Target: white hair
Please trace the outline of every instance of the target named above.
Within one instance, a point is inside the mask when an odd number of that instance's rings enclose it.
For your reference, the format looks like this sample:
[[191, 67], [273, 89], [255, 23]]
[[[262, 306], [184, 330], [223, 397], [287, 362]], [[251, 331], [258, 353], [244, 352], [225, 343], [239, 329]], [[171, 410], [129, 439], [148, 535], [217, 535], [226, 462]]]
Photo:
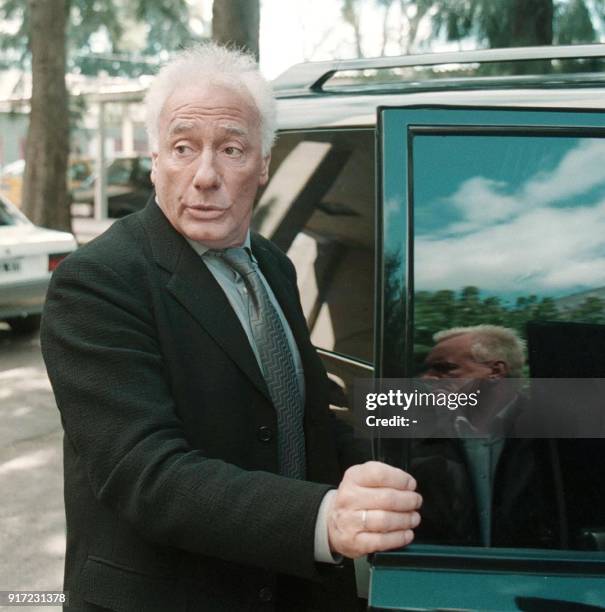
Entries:
[[471, 353], [474, 359], [478, 362], [497, 360], [503, 361], [508, 367], [508, 375], [513, 378], [520, 378], [525, 360], [526, 343], [514, 329], [496, 325], [482, 324], [477, 326], [457, 327], [440, 331], [433, 335], [433, 340], [437, 343], [456, 336], [472, 334], [473, 340], [471, 347]]
[[162, 109], [166, 101], [175, 90], [193, 83], [208, 83], [226, 86], [250, 96], [259, 113], [261, 128], [261, 144], [263, 157], [269, 154], [275, 138], [276, 122], [276, 106], [271, 85], [260, 73], [256, 62], [252, 56], [240, 50], [225, 47], [210, 42], [197, 45], [181, 52], [163, 66], [154, 79], [145, 97], [146, 117], [146, 127], [150, 145], [152, 151], [157, 151], [159, 142], [159, 120]]

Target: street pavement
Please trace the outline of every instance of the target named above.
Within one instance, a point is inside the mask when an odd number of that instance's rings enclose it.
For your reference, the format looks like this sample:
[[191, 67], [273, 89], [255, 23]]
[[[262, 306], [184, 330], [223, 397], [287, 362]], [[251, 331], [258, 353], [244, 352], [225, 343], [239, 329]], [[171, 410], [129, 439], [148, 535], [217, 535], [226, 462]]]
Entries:
[[[65, 543], [65, 529], [62, 476], [62, 431], [59, 417], [40, 351], [39, 334], [19, 335], [13, 333], [6, 324], [0, 323], [0, 492], [0, 590], [60, 590], [62, 586], [63, 562]], [[58, 608], [28, 606], [20, 609], [35, 610], [49, 610]], [[0, 609], [15, 610], [16, 608], [0, 606]]]
[[[57, 408], [41, 355], [39, 334], [18, 335], [12, 332], [7, 324], [0, 323], [0, 590], [62, 590], [65, 543], [65, 526], [62, 472], [62, 429]], [[109, 227], [114, 220], [73, 219], [73, 230], [79, 243], [85, 243]], [[59, 607], [23, 606], [18, 609], [48, 611]], [[15, 610], [19, 608], [0, 605], [0, 610]]]
[[[62, 471], [62, 429], [58, 412], [41, 354], [39, 333], [23, 335], [13, 333], [7, 324], [0, 322], [0, 590], [62, 590], [65, 543], [65, 526]], [[73, 218], [73, 230], [80, 245], [87, 242], [108, 228], [114, 219], [101, 220]], [[33, 606], [9, 607], [0, 605], [0, 610], [58, 610], [53, 606]]]

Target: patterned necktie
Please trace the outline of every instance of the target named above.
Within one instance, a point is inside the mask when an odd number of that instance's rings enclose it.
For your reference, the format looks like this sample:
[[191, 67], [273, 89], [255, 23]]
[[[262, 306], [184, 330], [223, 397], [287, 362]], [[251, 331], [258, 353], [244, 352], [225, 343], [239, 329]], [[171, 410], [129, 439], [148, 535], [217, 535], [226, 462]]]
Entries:
[[283, 325], [262, 281], [252, 264], [250, 256], [244, 248], [229, 248], [222, 251], [222, 256], [228, 265], [241, 275], [249, 292], [249, 315], [252, 333], [259, 356], [265, 380], [272, 400], [276, 408], [278, 429], [278, 449], [280, 473], [288, 477], [305, 479], [305, 443], [303, 425], [304, 408], [297, 378], [294, 360]]

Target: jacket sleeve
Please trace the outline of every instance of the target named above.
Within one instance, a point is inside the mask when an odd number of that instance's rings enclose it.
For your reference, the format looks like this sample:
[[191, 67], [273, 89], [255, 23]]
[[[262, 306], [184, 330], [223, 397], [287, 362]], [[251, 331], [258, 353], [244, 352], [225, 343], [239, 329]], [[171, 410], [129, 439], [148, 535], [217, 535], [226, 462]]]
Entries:
[[176, 414], [157, 339], [152, 309], [141, 278], [128, 282], [113, 269], [79, 252], [67, 259], [53, 275], [44, 313], [41, 336], [43, 353], [66, 434], [75, 449], [95, 497], [133, 525], [147, 540], [218, 558], [310, 578], [317, 577], [313, 556], [314, 530], [317, 511], [328, 486], [289, 479], [266, 472], [249, 472], [217, 459], [209, 459], [188, 444], [182, 424]]

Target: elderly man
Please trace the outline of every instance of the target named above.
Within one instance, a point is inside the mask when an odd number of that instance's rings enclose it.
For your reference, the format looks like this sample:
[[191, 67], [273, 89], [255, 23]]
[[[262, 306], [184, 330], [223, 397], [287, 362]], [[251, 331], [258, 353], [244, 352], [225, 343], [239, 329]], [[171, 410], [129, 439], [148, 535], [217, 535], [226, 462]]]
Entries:
[[420, 520], [414, 479], [405, 472], [374, 461], [350, 467], [342, 477], [340, 458], [350, 450], [349, 434], [337, 428], [327, 406], [327, 376], [310, 340], [299, 302], [293, 265], [273, 244], [248, 230], [257, 186], [267, 183], [275, 112], [270, 89], [248, 56], [209, 44], [182, 54], [158, 74], [146, 99], [156, 198], [142, 211], [115, 223], [110, 230], [69, 258], [52, 277], [42, 329], [43, 351], [65, 429], [64, 447], [67, 544], [65, 587], [70, 593], [70, 609], [131, 611], [226, 610], [349, 610], [356, 605], [348, 558], [408, 545]]
[[411, 453], [411, 470], [418, 479], [419, 490], [425, 499], [422, 524], [418, 534], [421, 541], [469, 545], [524, 546], [548, 547], [557, 545], [556, 486], [551, 449], [547, 440], [515, 439], [515, 426], [526, 405], [526, 400], [513, 380], [502, 382], [506, 378], [522, 378], [525, 359], [525, 343], [516, 331], [502, 326], [484, 324], [440, 331], [433, 336], [436, 343], [425, 360], [425, 379], [443, 380], [450, 388], [481, 389], [481, 402], [463, 414], [451, 413], [451, 421], [444, 426], [440, 437], [415, 441]]

